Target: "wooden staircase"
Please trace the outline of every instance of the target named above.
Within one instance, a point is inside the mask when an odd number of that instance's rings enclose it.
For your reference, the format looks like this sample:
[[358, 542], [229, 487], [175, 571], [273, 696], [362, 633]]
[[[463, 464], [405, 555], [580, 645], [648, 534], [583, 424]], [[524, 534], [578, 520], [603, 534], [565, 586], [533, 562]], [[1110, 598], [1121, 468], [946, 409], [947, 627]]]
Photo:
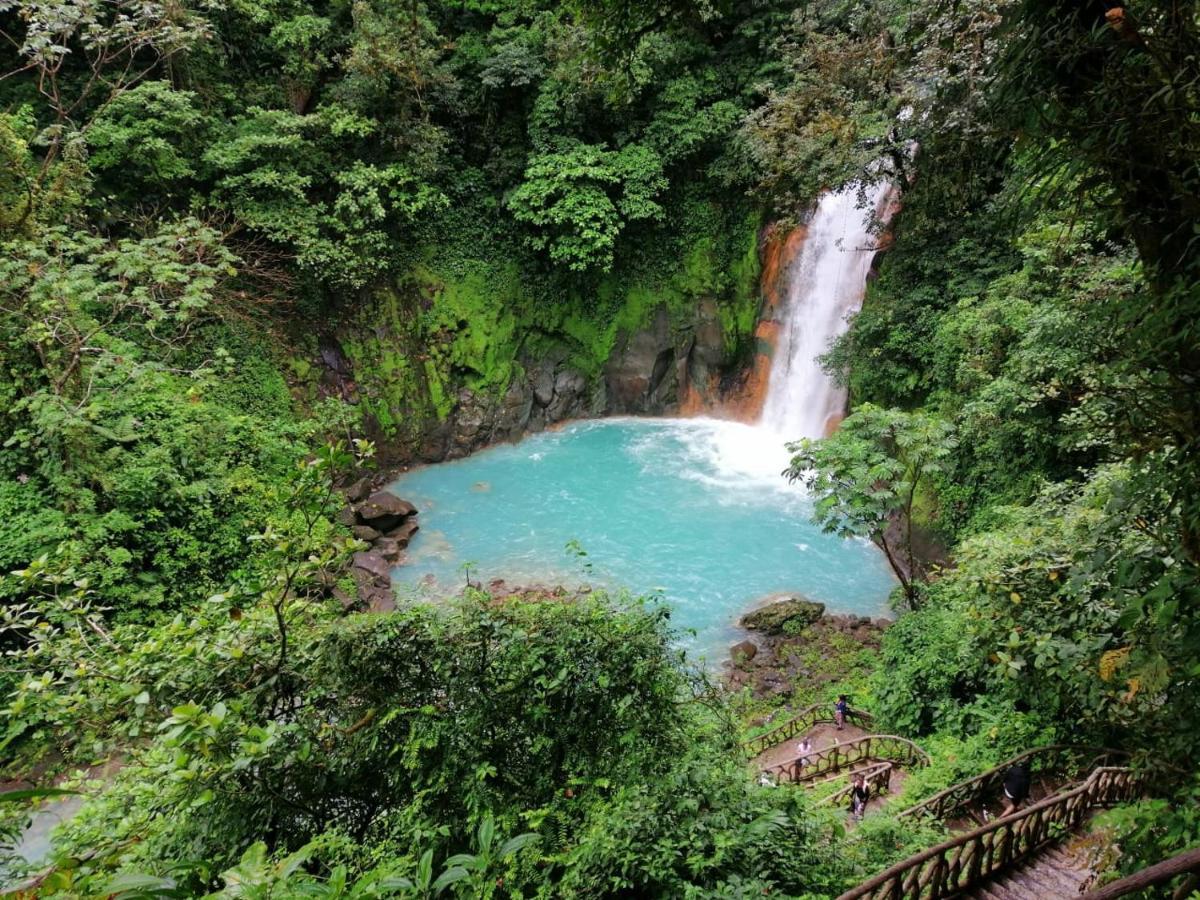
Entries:
[[893, 735], [872, 734], [837, 743], [820, 750], [813, 750], [805, 756], [763, 770], [778, 782], [804, 783], [813, 782], [835, 773], [852, 771], [867, 764], [887, 761], [911, 768], [928, 765], [930, 757], [923, 749], [907, 739]]
[[1019, 862], [1001, 875], [963, 892], [957, 896], [971, 900], [1056, 900], [1060, 898], [1078, 898], [1091, 884], [1096, 874], [1088, 860], [1082, 855], [1060, 846], [1051, 846], [1035, 856]]
[[[1127, 758], [1124, 753], [1103, 748], [1056, 745], [1030, 750], [966, 781], [953, 786], [898, 814], [901, 819], [926, 817], [948, 823], [960, 819], [979, 825], [909, 858], [842, 894], [837, 900], [936, 900], [953, 897], [974, 900], [1049, 900], [1077, 898], [1090, 888], [1096, 876], [1092, 863], [1084, 854], [1061, 843], [1065, 836], [1078, 830], [1094, 809], [1132, 800], [1144, 792], [1143, 776], [1118, 764]], [[929, 757], [918, 745], [898, 736], [869, 734], [809, 753], [802, 767], [797, 759], [764, 768], [765, 773], [780, 782], [816, 785], [856, 771], [880, 781], [884, 791], [894, 766], [927, 766]], [[1083, 782], [1063, 785], [1056, 792], [1009, 816], [993, 820], [987, 815], [988, 800], [997, 792], [1009, 767], [1018, 762], [1034, 762], [1059, 770], [1060, 775], [1077, 772], [1088, 755], [1090, 773]], [[744, 743], [744, 750], [753, 757], [832, 718], [832, 708], [820, 703], [770, 731]], [[835, 803], [849, 790], [848, 786], [824, 799]], [[863, 726], [872, 724], [869, 716], [860, 715]]]
[[[1144, 791], [1142, 777], [1128, 768], [1097, 767], [1084, 783], [914, 855], [839, 896], [838, 900], [937, 900], [952, 897], [1042, 897], [1075, 896], [1070, 893], [1014, 893], [1038, 884], [1041, 876], [1048, 879], [1058, 857], [1052, 856], [1062, 835], [1076, 831], [1094, 809], [1134, 799]], [[1024, 882], [1009, 882], [1009, 876], [1022, 873], [1028, 876]], [[1069, 880], [1069, 865], [1060, 874]], [[1041, 871], [1035, 871], [1044, 858], [1047, 862]], [[983, 889], [993, 893], [974, 893]]]
[[[781, 724], [762, 734], [743, 742], [743, 748], [749, 758], [757, 757], [769, 748], [808, 732], [820, 724], [832, 724], [835, 720], [834, 703], [820, 703], [811, 706], [797, 713]], [[845, 715], [846, 722], [868, 729], [872, 726], [872, 716], [862, 711], [851, 709]]]
[[[951, 825], [956, 822], [973, 821], [972, 827], [986, 824], [994, 810], [989, 809], [989, 804], [997, 803], [1006, 774], [1012, 766], [1021, 763], [1032, 768], [1056, 772], [1060, 791], [1064, 781], [1077, 780], [1099, 767], [1124, 765], [1129, 754], [1117, 750], [1080, 745], [1056, 744], [1035, 748], [1013, 757], [982, 773], [952, 786], [897, 814], [898, 819], [927, 818]], [[1043, 781], [1040, 798], [1035, 792], [1031, 799], [1036, 803], [1057, 791]]]

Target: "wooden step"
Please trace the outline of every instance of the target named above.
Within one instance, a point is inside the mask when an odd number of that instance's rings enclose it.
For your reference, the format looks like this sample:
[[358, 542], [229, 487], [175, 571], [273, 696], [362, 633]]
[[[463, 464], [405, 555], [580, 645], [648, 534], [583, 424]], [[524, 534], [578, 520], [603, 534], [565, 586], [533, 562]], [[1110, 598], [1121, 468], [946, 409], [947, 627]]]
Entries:
[[988, 886], [988, 890], [992, 892], [999, 900], [1026, 900], [1026, 896], [1015, 887], [1006, 881], [993, 882]]
[[1066, 870], [1052, 867], [1048, 867], [1037, 873], [1062, 890], [1075, 893], [1079, 893], [1080, 884], [1088, 878], [1088, 873], [1072, 869]]
[[1078, 855], [1057, 846], [1053, 846], [1020, 863], [989, 881], [965, 892], [960, 896], [980, 900], [1073, 900], [1080, 896], [1081, 888], [1093, 874], [1090, 865]]
[[1048, 866], [1033, 865], [1024, 871], [1015, 873], [1015, 877], [1027, 885], [1031, 885], [1045, 897], [1062, 896], [1072, 896], [1078, 893], [1078, 881], [1067, 877], [1061, 873]]

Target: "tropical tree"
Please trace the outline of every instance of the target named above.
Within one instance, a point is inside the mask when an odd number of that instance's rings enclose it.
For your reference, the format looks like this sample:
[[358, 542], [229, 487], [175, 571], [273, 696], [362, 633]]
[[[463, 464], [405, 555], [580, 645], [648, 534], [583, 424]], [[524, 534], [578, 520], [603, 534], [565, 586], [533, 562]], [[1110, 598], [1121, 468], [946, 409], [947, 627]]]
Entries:
[[815, 496], [813, 520], [826, 531], [844, 537], [866, 537], [876, 544], [884, 553], [903, 590], [908, 605], [914, 609], [920, 604], [920, 583], [925, 565], [914, 550], [914, 520], [935, 476], [942, 472], [955, 443], [952, 425], [926, 413], [883, 409], [866, 403], [854, 412], [831, 437], [821, 440], [805, 439], [787, 446], [794, 455], [785, 475], [790, 481], [803, 483]]
[[510, 206], [516, 219], [532, 227], [531, 246], [548, 252], [551, 259], [573, 270], [611, 267], [616, 239], [629, 222], [660, 217], [663, 209], [654, 198], [668, 186], [662, 172], [662, 161], [651, 149], [630, 144], [617, 152], [573, 140], [560, 149], [534, 156], [526, 171], [524, 181], [511, 196]]

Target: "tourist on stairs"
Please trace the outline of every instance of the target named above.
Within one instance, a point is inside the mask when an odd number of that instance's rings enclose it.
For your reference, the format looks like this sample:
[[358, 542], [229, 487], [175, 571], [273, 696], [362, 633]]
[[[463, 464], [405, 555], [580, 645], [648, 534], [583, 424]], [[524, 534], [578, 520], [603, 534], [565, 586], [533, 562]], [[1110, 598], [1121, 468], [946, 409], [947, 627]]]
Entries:
[[1003, 796], [1004, 808], [1001, 815], [1006, 816], [1013, 814], [1028, 796], [1030, 788], [1031, 780], [1029, 769], [1024, 763], [1017, 763], [1010, 768], [1005, 776], [1003, 784]]
[[869, 798], [869, 790], [862, 775], [854, 774], [852, 782], [852, 787], [850, 793], [850, 814], [856, 822], [862, 821]]
[[810, 761], [809, 757], [813, 749], [811, 739], [806, 735], [798, 742], [797, 749], [797, 759], [796, 764], [798, 773], [808, 766]]

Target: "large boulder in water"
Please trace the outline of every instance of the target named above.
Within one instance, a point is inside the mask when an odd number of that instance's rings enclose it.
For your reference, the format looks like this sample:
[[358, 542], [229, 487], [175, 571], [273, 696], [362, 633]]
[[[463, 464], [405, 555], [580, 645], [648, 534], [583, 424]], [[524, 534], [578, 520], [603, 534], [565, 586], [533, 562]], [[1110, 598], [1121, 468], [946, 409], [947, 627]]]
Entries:
[[826, 613], [824, 604], [807, 600], [801, 597], [791, 596], [765, 605], [746, 614], [741, 621], [742, 627], [748, 630], [758, 631], [768, 635], [778, 635], [788, 633], [796, 633], [820, 619]]
[[380, 490], [372, 494], [355, 509], [358, 519], [380, 532], [389, 530], [406, 518], [416, 513], [415, 507], [410, 503], [385, 490]]

